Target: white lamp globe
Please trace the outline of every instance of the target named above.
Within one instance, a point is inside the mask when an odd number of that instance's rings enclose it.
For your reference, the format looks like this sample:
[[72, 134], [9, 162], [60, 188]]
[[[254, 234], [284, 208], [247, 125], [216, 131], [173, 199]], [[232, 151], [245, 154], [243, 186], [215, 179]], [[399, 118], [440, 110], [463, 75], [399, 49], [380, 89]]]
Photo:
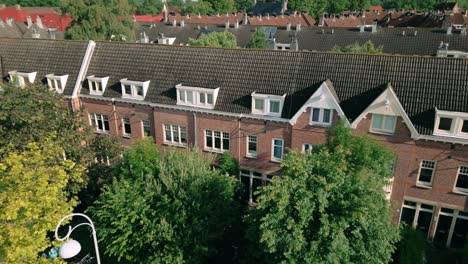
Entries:
[[59, 249], [59, 254], [60, 258], [64, 259], [68, 259], [73, 257], [77, 255], [80, 251], [81, 250], [81, 246], [80, 243], [75, 240], [71, 239], [68, 240], [67, 239]]

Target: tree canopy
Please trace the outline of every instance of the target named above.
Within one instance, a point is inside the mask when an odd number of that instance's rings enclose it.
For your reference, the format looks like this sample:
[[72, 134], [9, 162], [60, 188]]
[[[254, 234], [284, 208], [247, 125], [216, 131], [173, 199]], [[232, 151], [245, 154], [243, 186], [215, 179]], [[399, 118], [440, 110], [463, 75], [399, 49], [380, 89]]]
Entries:
[[214, 32], [207, 34], [203, 35], [197, 39], [189, 38], [188, 44], [194, 46], [220, 47], [229, 48], [236, 48], [237, 46], [237, 41], [235, 35], [229, 32]]
[[65, 35], [66, 39], [81, 40], [133, 41], [135, 38], [134, 34], [135, 24], [133, 19], [134, 9], [126, 0], [63, 0], [62, 6], [63, 11], [69, 13], [73, 19], [71, 27], [67, 28]]
[[22, 151], [10, 150], [0, 162], [0, 220], [2, 227], [0, 231], [0, 261], [6, 261], [6, 263], [37, 263], [46, 260], [38, 258], [38, 252], [45, 250], [51, 243], [47, 233], [55, 230], [58, 221], [65, 215], [71, 213], [76, 203], [76, 198], [67, 196], [66, 188], [71, 181], [80, 181], [84, 168], [70, 160], [63, 160], [63, 151], [54, 140], [43, 139], [41, 143], [29, 143]]
[[132, 263], [206, 263], [209, 256], [213, 255], [226, 230], [236, 217], [238, 183], [234, 178], [222, 175], [217, 171], [213, 171], [208, 160], [195, 150], [178, 151], [172, 150], [160, 154], [152, 142], [144, 140], [138, 142], [126, 150], [122, 162], [116, 166], [116, 180], [106, 187], [96, 203], [89, 210], [96, 224], [106, 255]]
[[336, 52], [353, 53], [357, 53], [378, 54], [383, 54], [383, 46], [381, 46], [375, 47], [374, 43], [370, 40], [361, 45], [359, 42], [355, 42], [355, 43], [344, 47], [334, 46], [331, 51]]
[[274, 178], [271, 185], [263, 188], [258, 199], [259, 205], [252, 210], [247, 220], [249, 225], [248, 236], [253, 246], [253, 254], [266, 263], [388, 263], [395, 248], [394, 244], [399, 238], [398, 227], [392, 224], [388, 204], [383, 190], [394, 157], [382, 147], [367, 137], [353, 137], [350, 130], [341, 124], [329, 132], [327, 144], [312, 154], [305, 154], [294, 152], [286, 156], [281, 166], [284, 170], [284, 176], [278, 176]]
[[262, 49], [266, 49], [268, 46], [268, 41], [267, 36], [264, 30], [259, 30], [257, 29], [253, 35], [251, 37], [247, 45], [246, 46], [247, 48]]

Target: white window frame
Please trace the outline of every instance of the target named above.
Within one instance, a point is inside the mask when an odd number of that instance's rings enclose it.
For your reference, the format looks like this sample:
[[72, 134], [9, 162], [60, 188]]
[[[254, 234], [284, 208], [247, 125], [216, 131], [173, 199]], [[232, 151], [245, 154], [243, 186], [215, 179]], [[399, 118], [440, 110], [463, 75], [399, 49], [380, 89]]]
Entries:
[[[152, 129], [151, 122], [148, 118], [148, 120], [141, 120], [142, 135], [143, 139], [144, 137], [148, 137], [145, 133], [145, 127], [149, 127], [150, 135], [149, 137], [153, 136], [152, 135]], [[149, 125], [145, 126], [145, 124], [146, 123]]]
[[[108, 83], [109, 77], [96, 77], [93, 75], [87, 77], [89, 90], [90, 95], [97, 95], [102, 96], [104, 93]], [[95, 89], [97, 87], [97, 83], [99, 83], [101, 87], [102, 91]]]
[[[329, 126], [331, 126], [333, 118], [333, 109], [326, 108], [312, 107], [311, 106], [310, 121], [310, 125]], [[319, 109], [319, 121], [313, 121], [313, 115], [314, 109]], [[330, 115], [329, 122], [323, 122], [325, 110], [329, 110], [330, 111]]]
[[[382, 133], [389, 134], [394, 134], [395, 132], [398, 116], [381, 114], [375, 113], [371, 113], [372, 117], [371, 116], [370, 132]], [[388, 116], [390, 116], [394, 117], [394, 120], [392, 129], [390, 130], [384, 128], [385, 123]], [[374, 128], [373, 125], [375, 115], [379, 115], [382, 116], [381, 128]]]
[[[123, 118], [121, 119], [122, 125], [122, 129], [123, 137], [130, 138], [131, 138], [132, 133], [131, 122], [130, 118]], [[126, 131], [125, 125], [128, 124], [130, 127], [130, 131]]]
[[453, 191], [456, 193], [467, 195], [468, 195], [468, 188], [461, 188], [456, 186], [459, 178], [460, 178], [461, 175], [468, 178], [468, 165], [463, 166], [462, 164], [461, 166], [459, 166], [457, 173], [457, 178], [456, 178]]
[[[439, 136], [446, 136], [460, 138], [464, 138], [464, 139], [468, 138], [468, 132], [462, 132], [463, 124], [466, 120], [468, 123], [468, 113], [459, 112], [445, 111], [440, 110], [436, 109], [436, 114], [434, 123], [434, 135]], [[443, 118], [451, 118], [452, 120], [450, 131], [444, 130], [439, 129], [440, 119]]]
[[[150, 83], [149, 79], [148, 81], [135, 81], [129, 80], [126, 78], [120, 80], [121, 86], [121, 88], [122, 98], [126, 99], [143, 100], [145, 99], [148, 89]], [[127, 95], [125, 88], [126, 85], [129, 85], [131, 88], [131, 93]], [[143, 95], [139, 95], [138, 93], [138, 89], [139, 85], [142, 89]]]
[[[254, 92], [251, 95], [251, 102], [252, 114], [259, 115], [265, 115], [277, 117], [281, 117], [284, 105], [286, 94], [282, 95], [283, 96], [265, 94], [261, 94]], [[279, 102], [279, 112], [271, 112], [270, 109], [271, 106], [271, 102]], [[262, 110], [258, 109], [256, 109], [256, 100], [263, 100], [263, 108]]]
[[[271, 156], [271, 161], [276, 162], [281, 162], [283, 160], [284, 154], [284, 140], [279, 138], [274, 138], [272, 139]], [[277, 140], [281, 141], [281, 158], [278, 158], [274, 156], [274, 148], [276, 147], [275, 142], [275, 140]]]
[[[89, 117], [90, 125], [96, 129], [95, 133], [100, 133], [109, 134], [110, 132], [110, 124], [109, 120], [108, 115], [95, 113], [89, 113]], [[109, 130], [106, 130], [105, 121], [107, 121], [109, 128]], [[102, 129], [99, 129], [99, 125], [97, 124], [100, 122], [102, 122]], [[93, 121], [94, 119], [94, 123], [93, 125]]]
[[52, 89], [54, 89], [57, 93], [61, 94], [64, 90], [66, 85], [67, 80], [69, 75], [62, 75], [48, 74], [46, 76], [49, 88]]
[[[313, 145], [310, 143], [304, 143], [302, 146], [302, 153], [312, 153], [313, 149]], [[306, 150], [306, 146], [310, 147], [308, 148], [310, 149]]]
[[[419, 187], [428, 188], [432, 188], [433, 181], [437, 166], [437, 161], [433, 160], [421, 160], [418, 172], [417, 180], [416, 185]], [[420, 181], [421, 171], [422, 171], [424, 162], [429, 162], [433, 163], [433, 168], [430, 168], [425, 166], [424, 169], [431, 169], [432, 171], [431, 178], [430, 182]]]
[[[273, 180], [267, 177], [269, 176], [259, 171], [255, 171], [248, 169], [240, 169], [239, 174], [239, 180], [242, 184], [242, 177], [250, 178], [249, 179], [249, 194], [248, 203], [251, 204], [256, 204], [253, 200], [253, 195], [256, 190], [253, 190], [253, 180], [256, 179], [263, 181], [262, 182], [261, 188], [267, 185], [272, 182], [270, 181]], [[261, 174], [261, 176], [257, 176], [253, 173]], [[244, 173], [244, 172], [248, 172], [249, 173]]]
[[[439, 213], [439, 219], [440, 215], [450, 216], [452, 217], [452, 221], [450, 226], [449, 233], [447, 238], [447, 242], [446, 247], [450, 247], [452, 241], [453, 235], [454, 232], [457, 219], [461, 219], [468, 220], [468, 216], [460, 215], [459, 212], [461, 211], [447, 207], [442, 207]], [[445, 208], [446, 209], [453, 210], [453, 213], [445, 212], [444, 212], [441, 210]], [[435, 231], [437, 232], [438, 224], [438, 222], [437, 222], [435, 227]]]
[[[415, 209], [415, 212], [412, 224], [411, 226], [414, 228], [417, 228], [418, 218], [419, 220], [419, 214], [421, 211], [428, 212], [432, 213], [432, 219], [434, 219], [435, 215], [435, 210], [436, 206], [433, 204], [424, 202], [424, 203], [413, 201], [409, 199], [405, 199], [402, 204], [402, 207], [400, 211], [400, 215], [398, 220], [400, 225], [401, 221], [401, 217], [403, 213], [403, 208]], [[434, 226], [434, 221], [431, 221], [430, 225], [428, 229], [429, 230], [428, 235], [429, 237], [433, 224]], [[406, 206], [405, 201], [416, 203], [416, 205], [407, 205]], [[432, 206], [432, 209], [430, 209], [422, 207], [422, 204], [430, 206]]]
[[[246, 138], [246, 156], [250, 158], [257, 158], [258, 152], [258, 137], [255, 135], [248, 135]], [[249, 144], [251, 143], [255, 143], [255, 153], [251, 153], [249, 149]]]
[[[214, 109], [216, 104], [219, 91], [219, 87], [215, 89], [204, 88], [198, 87], [184, 86], [181, 84], [176, 85], [177, 101], [177, 105], [191, 106], [208, 109]], [[208, 99], [209, 95], [212, 96], [212, 103], [208, 103]], [[190, 92], [192, 97], [191, 100], [188, 100], [188, 95]], [[204, 96], [204, 102], [200, 99]]]
[[[231, 146], [230, 133], [228, 132], [221, 131], [217, 130], [205, 129], [204, 132], [204, 149], [207, 151], [215, 152], [220, 153], [228, 152], [229, 151]], [[215, 145], [215, 136], [216, 132], [219, 133], [220, 143], [220, 148], [216, 148]], [[212, 145], [212, 147], [208, 147], [207, 144], [207, 137], [208, 133], [211, 133]], [[226, 137], [229, 141], [229, 148], [227, 149], [224, 148], [224, 139], [226, 139]]]
[[[163, 124], [163, 132], [164, 142], [165, 144], [179, 146], [186, 147], [187, 145], [188, 140], [187, 127], [178, 125], [168, 124]], [[170, 140], [167, 140], [167, 135], [166, 128], [169, 128], [170, 132]], [[174, 132], [176, 132], [178, 136], [178, 141], [174, 141]], [[182, 138], [183, 130], [185, 133], [185, 142], [182, 142]]]
[[15, 79], [19, 82], [17, 83], [19, 87], [23, 87], [27, 84], [26, 81], [27, 80], [29, 84], [30, 84], [34, 83], [35, 77], [36, 79], [37, 72], [28, 72], [30, 73], [24, 72], [15, 71], [12, 71], [8, 72], [11, 81], [15, 80]]

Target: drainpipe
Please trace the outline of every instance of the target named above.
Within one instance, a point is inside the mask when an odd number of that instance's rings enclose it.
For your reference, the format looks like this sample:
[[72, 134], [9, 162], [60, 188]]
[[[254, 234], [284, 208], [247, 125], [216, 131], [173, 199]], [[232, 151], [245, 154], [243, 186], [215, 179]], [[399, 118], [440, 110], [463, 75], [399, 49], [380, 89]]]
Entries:
[[197, 117], [196, 112], [193, 112], [194, 126], [194, 146], [198, 147], [197, 142]]

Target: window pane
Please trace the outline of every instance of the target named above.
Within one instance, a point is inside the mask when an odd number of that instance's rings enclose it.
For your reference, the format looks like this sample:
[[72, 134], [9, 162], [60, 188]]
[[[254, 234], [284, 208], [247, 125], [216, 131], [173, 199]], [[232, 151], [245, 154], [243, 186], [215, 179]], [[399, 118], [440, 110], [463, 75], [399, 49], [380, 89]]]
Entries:
[[387, 116], [389, 115], [385, 116], [385, 120], [384, 127], [385, 130], [393, 131], [394, 130], [395, 120], [396, 122], [396, 117], [394, 116]]
[[256, 110], [260, 110], [263, 111], [264, 109], [264, 100], [262, 99], [255, 99], [255, 108]]
[[91, 91], [96, 91], [95, 87], [94, 82], [89, 82], [90, 86], [91, 87], [89, 87]]
[[419, 176], [419, 181], [426, 182], [431, 182], [432, 174], [433, 170], [431, 169], [421, 168], [420, 177]]
[[131, 95], [131, 86], [127, 84], [124, 85], [125, 90], [125, 94]]
[[187, 102], [192, 103], [193, 103], [193, 92], [191, 91], [187, 91]]
[[252, 200], [253, 202], [257, 202], [258, 193], [257, 192], [262, 185], [262, 181], [261, 179], [253, 178], [252, 195]]
[[91, 125], [94, 127], [96, 127], [96, 119], [94, 114], [90, 114], [91, 121]]
[[283, 144], [282, 140], [274, 139], [274, 145], [273, 154], [274, 158], [278, 159], [282, 159], [283, 151]]
[[221, 149], [221, 138], [217, 137], [215, 137], [215, 143], [214, 148], [219, 149]]
[[439, 126], [438, 128], [439, 130], [443, 130], [450, 131], [452, 122], [452, 119], [450, 118], [445, 118], [441, 117], [439, 122]]
[[143, 120], [145, 121], [141, 121], [143, 122], [144, 136], [151, 136], [151, 126], [149, 120]]
[[255, 136], [248, 136], [248, 154], [255, 156], [257, 153], [257, 137]]
[[180, 135], [181, 141], [179, 141], [183, 144], [186, 144], [187, 142], [187, 140], [186, 127], [180, 127]]
[[97, 118], [98, 131], [99, 130], [103, 130], [103, 122], [102, 117], [101, 115], [97, 115], [96, 119]]
[[207, 94], [207, 103], [209, 104], [213, 104], [213, 95], [211, 94]]
[[172, 137], [171, 130], [171, 126], [166, 124], [164, 125], [165, 127], [165, 137], [166, 141], [171, 142], [172, 140], [171, 135]]
[[312, 121], [315, 122], [319, 122], [320, 109], [317, 108], [313, 108], [312, 115]]
[[178, 128], [180, 127], [176, 126], [173, 125], [172, 128], [173, 138], [173, 142], [175, 143], [179, 143], [179, 133]]
[[461, 132], [468, 133], [468, 120], [464, 120], [463, 123], [462, 127]]
[[400, 222], [403, 222], [411, 226], [413, 222], [416, 210], [414, 209], [407, 208], [403, 207], [402, 210], [402, 212]]
[[137, 91], [137, 95], [139, 96], [143, 96], [143, 87], [138, 85], [136, 87]]
[[203, 93], [198, 94], [200, 95], [200, 103], [205, 104], [206, 100], [205, 99], [205, 95], [207, 94]]
[[213, 147], [213, 143], [212, 132], [211, 130], [206, 130], [206, 146], [210, 148], [212, 148]]
[[377, 129], [377, 130], [381, 129], [382, 125], [382, 118], [383, 116], [379, 114], [373, 114], [372, 117], [372, 127], [373, 129]]
[[230, 142], [229, 138], [223, 138], [223, 150], [229, 150], [230, 148]]
[[280, 103], [281, 102], [277, 101], [270, 100], [270, 112], [273, 113], [279, 113], [280, 109]]
[[180, 101], [184, 101], [185, 103], [185, 91], [181, 90], [179, 92], [179, 99]]
[[96, 82], [96, 87], [97, 91], [102, 92], [102, 86], [101, 82]]
[[324, 110], [323, 117], [323, 123], [330, 123], [331, 111], [330, 109], [324, 109], [323, 112]]
[[109, 123], [107, 115], [105, 115], [103, 116], [104, 124], [105, 131], [109, 131]]
[[462, 166], [461, 165], [460, 170], [456, 184], [456, 187], [458, 188], [467, 189], [468, 191], [468, 167]]
[[128, 135], [131, 134], [131, 128], [130, 119], [128, 118], [124, 118], [123, 122], [124, 124], [124, 134]]

